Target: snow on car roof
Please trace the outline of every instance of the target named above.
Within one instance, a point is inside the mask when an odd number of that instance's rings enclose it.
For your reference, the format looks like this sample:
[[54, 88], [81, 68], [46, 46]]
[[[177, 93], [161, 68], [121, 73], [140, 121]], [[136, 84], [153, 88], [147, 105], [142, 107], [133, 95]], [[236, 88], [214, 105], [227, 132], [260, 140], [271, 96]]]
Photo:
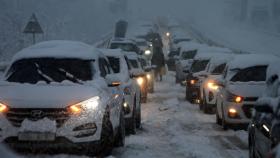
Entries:
[[195, 56], [194, 60], [210, 60], [214, 57], [216, 57], [223, 54], [219, 53], [199, 53]]
[[27, 58], [40, 58], [44, 57], [57, 58], [68, 58], [89, 59], [96, 59], [100, 52], [96, 49], [91, 46], [81, 42], [71, 41], [63, 41], [55, 40], [53, 41], [48, 41], [39, 43], [31, 46], [20, 51], [14, 56], [12, 60], [14, 61]]
[[110, 56], [115, 57], [124, 56], [124, 52], [120, 49], [98, 49], [106, 56]]
[[184, 51], [189, 51], [205, 47], [209, 47], [206, 45], [191, 41], [189, 42], [181, 42], [178, 44], [178, 48], [179, 47], [181, 48], [181, 52]]
[[280, 59], [276, 56], [267, 54], [242, 54], [240, 55], [236, 55], [234, 59], [230, 62], [228, 64], [229, 69], [242, 69], [247, 68], [252, 66], [263, 65], [269, 65], [271, 63], [275, 62]]
[[234, 56], [234, 54], [222, 53], [215, 53], [212, 57], [209, 63], [210, 64], [209, 67], [210, 65], [209, 69], [210, 73], [212, 71], [218, 66], [222, 64], [228, 63], [229, 62], [234, 59], [235, 54]]
[[216, 47], [212, 46], [209, 46], [205, 47], [201, 47], [198, 49], [198, 53], [232, 53], [232, 51], [230, 49], [226, 48]]

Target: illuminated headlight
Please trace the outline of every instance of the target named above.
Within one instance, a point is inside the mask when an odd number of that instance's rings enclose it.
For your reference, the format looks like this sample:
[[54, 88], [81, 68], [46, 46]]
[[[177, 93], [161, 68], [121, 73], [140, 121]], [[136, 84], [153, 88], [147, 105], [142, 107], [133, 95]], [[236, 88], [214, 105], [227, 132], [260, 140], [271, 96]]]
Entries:
[[82, 113], [85, 110], [94, 110], [98, 107], [100, 99], [101, 98], [97, 96], [95, 97], [94, 97], [85, 101], [72, 105], [67, 108], [68, 112], [74, 115], [78, 115]]
[[150, 55], [151, 53], [151, 51], [149, 50], [145, 50], [145, 55]]
[[150, 43], [149, 46], [152, 47], [153, 45], [154, 44]]
[[217, 90], [219, 88], [218, 85], [217, 85], [213, 82], [208, 82], [207, 85], [208, 88], [212, 90]]
[[151, 74], [148, 74], [146, 75], [148, 80], [151, 80]]
[[140, 78], [137, 78], [137, 82], [139, 86], [140, 84], [140, 86], [144, 83], [144, 79], [142, 77], [138, 77]]
[[167, 32], [166, 35], [168, 37], [170, 37], [170, 32]]
[[9, 109], [7, 105], [0, 103], [0, 113], [4, 113], [8, 111], [8, 109]]

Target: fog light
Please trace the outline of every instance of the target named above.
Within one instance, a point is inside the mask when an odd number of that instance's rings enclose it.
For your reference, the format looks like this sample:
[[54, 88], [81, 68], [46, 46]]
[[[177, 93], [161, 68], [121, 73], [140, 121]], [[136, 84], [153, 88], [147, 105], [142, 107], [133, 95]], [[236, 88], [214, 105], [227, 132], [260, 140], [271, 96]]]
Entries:
[[230, 108], [228, 112], [228, 116], [232, 118], [236, 118], [238, 115], [238, 113], [236, 109], [232, 108]]
[[198, 104], [200, 104], [201, 100], [200, 102], [200, 99], [196, 99], [195, 102]]
[[76, 127], [72, 130], [74, 131], [89, 130], [96, 130], [97, 128], [96, 124], [94, 123], [89, 123], [79, 126]]
[[123, 104], [124, 109], [124, 113], [127, 114], [129, 114], [131, 111], [129, 104], [126, 102]]

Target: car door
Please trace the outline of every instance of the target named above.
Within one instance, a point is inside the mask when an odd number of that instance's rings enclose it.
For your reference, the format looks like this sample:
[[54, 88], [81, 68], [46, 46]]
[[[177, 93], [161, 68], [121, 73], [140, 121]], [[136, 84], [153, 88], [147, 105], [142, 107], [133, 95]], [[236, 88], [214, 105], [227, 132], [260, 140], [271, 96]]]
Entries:
[[272, 144], [270, 137], [271, 133], [270, 134], [271, 128], [272, 116], [271, 114], [257, 113], [256, 112], [256, 117], [258, 117], [258, 118], [255, 125], [256, 126], [255, 135], [255, 142], [256, 152], [259, 157], [266, 157], [269, 152], [271, 148]]
[[226, 68], [222, 75], [221, 79], [220, 80], [224, 82], [224, 86], [220, 86], [218, 91], [217, 94], [217, 106], [218, 114], [220, 117], [221, 118], [222, 118], [223, 112], [223, 103], [225, 98], [226, 90], [226, 79], [228, 71], [228, 68]]
[[[108, 94], [111, 96], [109, 96], [110, 100], [109, 102], [110, 114], [110, 118], [114, 129], [118, 127], [119, 123], [120, 112], [122, 103], [122, 98], [119, 87], [107, 87]], [[99, 57], [99, 66], [100, 72], [102, 77], [106, 78], [107, 75], [111, 74], [111, 69], [109, 63], [106, 59], [101, 57], [100, 59]]]

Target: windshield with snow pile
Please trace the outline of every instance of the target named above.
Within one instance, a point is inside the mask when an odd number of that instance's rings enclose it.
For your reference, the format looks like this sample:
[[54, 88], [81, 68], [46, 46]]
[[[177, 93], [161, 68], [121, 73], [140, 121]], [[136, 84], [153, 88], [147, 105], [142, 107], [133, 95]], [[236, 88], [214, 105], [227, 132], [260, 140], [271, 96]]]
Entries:
[[236, 70], [234, 71], [239, 71], [232, 77], [231, 81], [234, 82], [244, 82], [257, 81], [255, 82], [261, 81], [265, 81], [266, 79], [266, 74], [267, 66], [254, 66], [256, 67], [251, 67], [240, 70]]
[[60, 83], [64, 81], [69, 81], [75, 83], [80, 83], [80, 81], [87, 81], [92, 80], [93, 73], [91, 61], [75, 59], [61, 59], [46, 58], [42, 59], [25, 59], [17, 61], [13, 63], [6, 76], [7, 77], [7, 81], [11, 82], [22, 83], [26, 83], [35, 84], [41, 81], [48, 83], [55, 82]]
[[195, 60], [193, 64], [192, 63], [191, 72], [193, 72], [194, 73], [202, 71], [206, 69], [207, 65], [209, 62], [209, 60]]
[[224, 64], [221, 64], [215, 67], [213, 71], [211, 73], [215, 75], [219, 75], [222, 74], [226, 66], [226, 63], [222, 63]]

